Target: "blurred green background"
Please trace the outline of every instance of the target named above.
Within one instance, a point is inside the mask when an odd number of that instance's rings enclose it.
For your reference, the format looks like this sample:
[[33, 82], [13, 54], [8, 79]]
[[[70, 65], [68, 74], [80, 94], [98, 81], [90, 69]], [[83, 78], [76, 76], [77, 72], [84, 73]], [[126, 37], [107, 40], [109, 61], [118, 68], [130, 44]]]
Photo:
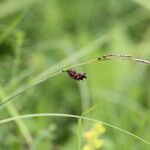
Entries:
[[[0, 98], [1, 102], [21, 87], [25, 85], [30, 85], [33, 81], [37, 82], [42, 78], [52, 74], [70, 65], [86, 61], [107, 54], [129, 54], [150, 60], [150, 0], [0, 0]], [[57, 75], [30, 89], [23, 94], [14, 98], [14, 101], [6, 104], [0, 111], [0, 119], [26, 114], [43, 113], [63, 113], [80, 115], [96, 104], [99, 104], [90, 112], [86, 116], [107, 122], [131, 132], [149, 141], [150, 141], [150, 66], [133, 62], [121, 61], [108, 61], [106, 62], [90, 64], [82, 67], [77, 67], [76, 70], [87, 73], [88, 77], [85, 81], [77, 82], [69, 78], [66, 73]], [[47, 117], [38, 117], [6, 123], [0, 125], [0, 150], [43, 150], [77, 150], [78, 144], [78, 120], [69, 118]], [[130, 136], [106, 126], [106, 134], [102, 137], [106, 144], [100, 149], [107, 150], [149, 150], [150, 146]], [[83, 121], [82, 132], [86, 131], [93, 123], [87, 121]], [[81, 134], [82, 143], [84, 146], [84, 139]]]

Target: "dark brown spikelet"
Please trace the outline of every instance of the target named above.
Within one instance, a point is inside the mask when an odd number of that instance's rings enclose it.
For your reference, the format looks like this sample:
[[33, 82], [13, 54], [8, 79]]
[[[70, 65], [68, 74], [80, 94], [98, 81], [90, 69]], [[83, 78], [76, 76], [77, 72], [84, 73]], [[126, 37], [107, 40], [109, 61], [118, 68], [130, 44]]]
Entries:
[[79, 73], [73, 70], [67, 70], [68, 74], [72, 79], [77, 80], [84, 80], [82, 79], [87, 78], [86, 73]]

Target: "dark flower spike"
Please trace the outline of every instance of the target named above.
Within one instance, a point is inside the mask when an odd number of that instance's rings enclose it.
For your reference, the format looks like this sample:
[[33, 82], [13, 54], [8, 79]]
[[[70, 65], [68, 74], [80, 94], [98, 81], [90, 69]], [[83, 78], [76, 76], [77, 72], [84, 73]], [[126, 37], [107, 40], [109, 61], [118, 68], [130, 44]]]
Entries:
[[74, 70], [67, 70], [68, 75], [73, 79], [76, 80], [84, 80], [82, 79], [87, 78], [86, 73], [79, 73]]

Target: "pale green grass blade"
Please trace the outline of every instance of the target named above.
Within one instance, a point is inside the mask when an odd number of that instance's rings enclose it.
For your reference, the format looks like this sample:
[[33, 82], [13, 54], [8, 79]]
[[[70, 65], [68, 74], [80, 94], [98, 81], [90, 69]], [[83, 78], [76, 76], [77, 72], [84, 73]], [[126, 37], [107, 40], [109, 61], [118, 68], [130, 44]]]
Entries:
[[96, 58], [89, 61], [73, 65], [57, 72], [53, 74], [49, 74], [41, 79], [40, 79], [37, 81], [31, 82], [31, 84], [26, 85], [18, 89], [18, 91], [17, 91], [9, 97], [6, 98], [3, 103], [0, 104], [0, 110], [3, 106], [3, 105], [10, 101], [11, 101], [11, 99], [21, 94], [22, 94], [29, 89], [47, 80], [48, 79], [57, 75], [68, 70], [68, 69], [72, 69], [72, 68], [81, 66], [96, 62], [100, 62], [110, 60], [120, 60], [133, 61], [149, 65], [150, 63], [150, 61], [138, 58], [134, 58], [133, 56], [121, 54], [111, 54], [109, 55], [105, 55], [101, 57]]
[[[29, 130], [28, 129], [24, 121], [21, 119], [22, 120], [17, 120], [15, 121], [21, 133], [25, 139], [29, 146], [31, 145], [33, 140]], [[7, 111], [9, 112], [12, 117], [15, 117], [20, 115], [19, 112], [18, 112], [16, 107], [14, 106], [16, 105], [10, 104], [9, 103], [6, 107]], [[1, 87], [0, 88], [0, 98], [1, 100], [5, 99], [6, 95]]]
[[80, 118], [78, 118], [78, 150], [81, 150], [82, 144], [82, 119]]
[[[95, 50], [99, 47], [103, 45], [102, 44], [109, 40], [109, 39], [108, 35], [103, 36], [105, 37], [101, 37], [90, 44], [84, 48], [83, 48], [77, 52], [73, 54], [65, 59], [64, 59], [55, 65], [49, 68], [44, 71], [39, 75], [33, 79], [34, 80], [29, 83], [19, 88], [12, 94], [5, 99], [0, 105], [0, 109], [2, 109], [3, 106], [7, 103], [14, 100], [13, 98], [22, 94], [26, 91], [39, 84], [47, 80], [48, 79], [53, 77], [61, 73], [62, 71], [60, 69], [63, 69], [63, 67], [80, 58]], [[58, 71], [59, 69], [60, 71]]]
[[64, 117], [73, 118], [85, 120], [99, 123], [107, 126], [119, 131], [131, 136], [132, 137], [133, 137], [141, 141], [146, 144], [150, 145], [150, 142], [136, 135], [134, 135], [134, 134], [123, 129], [113, 125], [106, 122], [90, 118], [76, 115], [68, 114], [51, 113], [41, 113], [39, 114], [30, 114], [14, 117], [5, 119], [1, 120], [0, 119], [0, 124], [4, 124], [9, 122], [21, 119], [23, 119], [37, 117]]
[[99, 38], [92, 42], [88, 45], [83, 48], [80, 49], [76, 52], [75, 52], [66, 58], [60, 61], [55, 65], [45, 70], [40, 74], [36, 77], [34, 79], [35, 81], [41, 79], [39, 78], [43, 78], [43, 76], [48, 76], [48, 75], [53, 73], [57, 71], [58, 70], [63, 69], [63, 68], [71, 63], [73, 63], [84, 56], [85, 56], [90, 53], [94, 51], [103, 45], [104, 43], [109, 41], [110, 39], [110, 38], [109, 34], [104, 34], [106, 35], [101, 35]]
[[23, 80], [31, 75], [32, 75], [33, 71], [32, 69], [29, 69], [25, 70], [21, 73], [11, 79], [11, 81], [7, 84], [9, 85], [4, 86], [4, 89], [10, 90], [10, 89], [15, 87], [16, 89], [16, 86], [22, 82]]
[[42, 79], [37, 82], [28, 84], [29, 85], [25, 85], [20, 88], [13, 93], [10, 97], [6, 97], [0, 105], [0, 109], [2, 109], [6, 103], [10, 102], [8, 101], [13, 101], [13, 97], [14, 98], [17, 96], [22, 94], [33, 87], [47, 80], [48, 79], [53, 77], [61, 73], [63, 71], [59, 71], [55, 73], [50, 76], [46, 77]]

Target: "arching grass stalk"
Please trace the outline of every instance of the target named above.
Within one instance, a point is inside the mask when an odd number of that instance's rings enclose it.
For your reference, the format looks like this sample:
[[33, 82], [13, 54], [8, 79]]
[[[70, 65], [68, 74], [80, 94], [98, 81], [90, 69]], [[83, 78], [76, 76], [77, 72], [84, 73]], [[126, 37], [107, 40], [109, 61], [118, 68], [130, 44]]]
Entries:
[[61, 73], [66, 72], [70, 69], [81, 66], [91, 64], [91, 63], [104, 61], [111, 60], [122, 60], [133, 61], [145, 64], [150, 64], [150, 61], [139, 58], [136, 58], [130, 55], [114, 54], [110, 54], [108, 55], [104, 55], [104, 56], [93, 59], [92, 60], [77, 64], [67, 67], [62, 70], [60, 70], [56, 72], [53, 74], [49, 74], [46, 76], [42, 78], [37, 81], [35, 81], [21, 87], [13, 93], [13, 94], [6, 98], [5, 99], [4, 101], [0, 103], [0, 109], [2, 109], [5, 105], [6, 104], [9, 102], [13, 101], [15, 97], [16, 97], [24, 93], [28, 90], [37, 85]]
[[85, 120], [94, 122], [102, 124], [117, 130], [122, 132], [135, 138], [149, 145], [150, 145], [150, 142], [130, 132], [118, 127], [103, 121], [98, 120], [87, 117], [75, 115], [70, 114], [66, 114], [52, 113], [40, 113], [38, 114], [28, 114], [15, 117], [8, 118], [6, 119], [0, 120], [0, 125], [5, 124], [3, 123], [7, 123], [9, 122], [18, 120], [23, 119], [31, 118], [36, 117], [64, 117], [73, 118]]
[[104, 55], [104, 56], [93, 59], [89, 61], [78, 64], [73, 65], [62, 70], [64, 72], [75, 67], [86, 65], [91, 63], [96, 62], [108, 60], [124, 60], [133, 61], [146, 64], [150, 64], [150, 61], [138, 58], [136, 58], [130, 55], [116, 54], [107, 54], [109, 55]]

